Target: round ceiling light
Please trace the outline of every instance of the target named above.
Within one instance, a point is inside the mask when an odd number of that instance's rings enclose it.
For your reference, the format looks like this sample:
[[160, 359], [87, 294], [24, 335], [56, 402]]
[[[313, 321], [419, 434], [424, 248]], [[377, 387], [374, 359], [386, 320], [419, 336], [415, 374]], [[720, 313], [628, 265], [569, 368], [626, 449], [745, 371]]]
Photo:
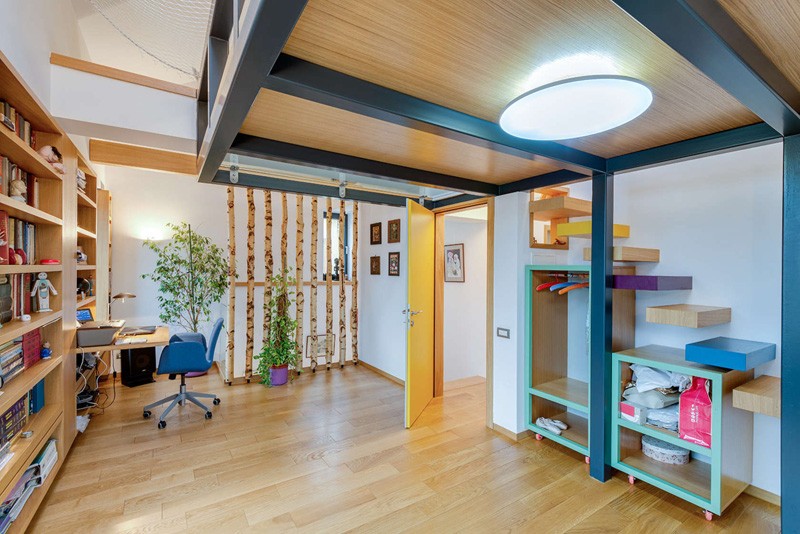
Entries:
[[652, 103], [653, 96], [649, 88], [640, 81], [629, 77], [613, 75], [581, 76], [562, 80], [539, 87], [521, 95], [508, 104], [500, 116], [499, 123], [502, 129], [513, 136], [534, 140], [558, 140], [576, 138], [594, 134], [612, 129], [628, 122], [642, 114]]

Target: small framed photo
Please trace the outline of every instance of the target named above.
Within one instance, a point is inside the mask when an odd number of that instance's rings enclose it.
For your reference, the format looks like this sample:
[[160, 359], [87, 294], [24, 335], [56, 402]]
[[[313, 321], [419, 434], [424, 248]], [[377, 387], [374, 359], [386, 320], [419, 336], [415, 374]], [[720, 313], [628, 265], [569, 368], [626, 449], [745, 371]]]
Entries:
[[380, 256], [371, 256], [370, 259], [370, 275], [380, 275]]
[[388, 276], [400, 276], [400, 252], [390, 252], [388, 255]]
[[387, 226], [388, 233], [387, 240], [388, 243], [400, 243], [400, 231], [401, 219], [395, 219], [388, 221]]
[[378, 222], [379, 223], [374, 223], [370, 225], [370, 245], [377, 245], [382, 243], [382, 223]]
[[444, 282], [465, 282], [464, 263], [464, 248], [463, 244], [453, 244], [444, 246], [445, 274]]

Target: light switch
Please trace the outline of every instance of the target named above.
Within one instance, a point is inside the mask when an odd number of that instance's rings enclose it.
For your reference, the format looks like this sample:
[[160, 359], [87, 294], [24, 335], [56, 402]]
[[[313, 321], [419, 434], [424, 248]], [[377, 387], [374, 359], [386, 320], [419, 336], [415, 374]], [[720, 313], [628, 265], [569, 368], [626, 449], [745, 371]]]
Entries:
[[496, 331], [497, 333], [497, 337], [503, 338], [510, 339], [510, 329], [506, 328], [502, 328], [498, 327]]

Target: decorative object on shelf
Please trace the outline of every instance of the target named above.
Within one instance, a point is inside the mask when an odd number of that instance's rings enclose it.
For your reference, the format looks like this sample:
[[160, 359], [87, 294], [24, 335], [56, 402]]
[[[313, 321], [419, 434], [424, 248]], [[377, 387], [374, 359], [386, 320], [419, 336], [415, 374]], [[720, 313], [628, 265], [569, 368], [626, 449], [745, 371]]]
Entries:
[[82, 246], [78, 246], [76, 252], [76, 260], [78, 264], [86, 264], [88, 261], [88, 256], [84, 251]]
[[691, 454], [689, 450], [645, 434], [641, 439], [642, 447], [642, 453], [646, 456], [656, 461], [667, 464], [674, 465], [685, 465], [689, 463], [691, 459]]
[[388, 276], [400, 276], [400, 252], [390, 252], [388, 255]]
[[290, 308], [294, 301], [293, 297], [296, 280], [290, 276], [291, 269], [284, 268], [270, 279], [272, 290], [272, 298], [268, 304], [271, 320], [267, 341], [263, 346], [261, 352], [256, 357], [258, 361], [258, 371], [263, 383], [268, 386], [282, 385], [287, 383], [290, 365], [297, 370], [301, 365], [301, 355], [296, 343], [296, 333], [297, 321], [292, 318]]
[[50, 294], [58, 295], [57, 291], [48, 279], [47, 274], [48, 273], [42, 272], [38, 274], [37, 280], [34, 284], [33, 289], [30, 294], [32, 297], [38, 295], [38, 311], [42, 312], [53, 311], [50, 307]]
[[50, 259], [46, 258], [39, 261], [40, 266], [41, 265], [60, 265], [60, 260], [56, 259]]
[[16, 200], [22, 202], [27, 202], [27, 186], [25, 181], [18, 177], [10, 181], [9, 186], [9, 195], [12, 200]]
[[49, 342], [45, 341], [42, 346], [40, 355], [42, 359], [46, 360], [51, 358], [52, 356], [52, 350]]
[[166, 242], [145, 241], [143, 245], [157, 254], [155, 271], [141, 276], [145, 279], [152, 279], [160, 288], [157, 298], [161, 311], [159, 318], [166, 323], [178, 325], [192, 332], [198, 332], [200, 325], [209, 320], [211, 313], [211, 305], [219, 302], [228, 289], [228, 263], [223, 249], [212, 242], [211, 238], [195, 233], [188, 223], [168, 224], [168, 228], [172, 230], [172, 237]]
[[735, 370], [746, 371], [754, 368], [762, 364], [775, 359], [776, 355], [776, 344], [754, 341], [723, 337], [718, 337], [686, 345], [685, 358], [689, 361]]
[[460, 243], [458, 244], [444, 245], [445, 255], [445, 273], [444, 282], [465, 282], [464, 257], [464, 245]]
[[380, 275], [380, 256], [371, 256], [370, 259], [370, 275]]
[[681, 439], [709, 448], [711, 447], [712, 415], [712, 404], [709, 392], [710, 383], [707, 379], [699, 377], [692, 377], [692, 386], [681, 394], [680, 403], [680, 410], [679, 433]]
[[387, 232], [388, 230], [387, 241], [389, 243], [399, 243], [401, 239], [400, 237], [401, 227], [401, 219], [395, 219], [393, 220], [389, 220], [387, 224]]
[[82, 298], [79, 300], [83, 300], [87, 295], [91, 295], [92, 286], [89, 280], [85, 278], [77, 278], [76, 293]]
[[370, 225], [370, 244], [373, 245], [382, 244], [382, 223], [378, 222], [379, 223], [374, 223]]
[[58, 149], [50, 145], [44, 145], [38, 152], [58, 173], [65, 174], [65, 169], [63, 163], [63, 158]]

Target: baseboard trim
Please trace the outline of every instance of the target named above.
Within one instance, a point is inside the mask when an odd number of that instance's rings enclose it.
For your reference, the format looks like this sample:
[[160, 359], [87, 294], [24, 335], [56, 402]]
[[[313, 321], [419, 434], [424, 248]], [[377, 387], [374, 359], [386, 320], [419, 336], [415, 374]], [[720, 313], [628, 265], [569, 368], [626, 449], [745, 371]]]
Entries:
[[495, 423], [494, 422], [492, 430], [501, 435], [516, 442], [520, 441], [534, 434], [533, 432], [527, 429], [521, 432], [516, 433]]
[[743, 494], [744, 493], [779, 507], [781, 506], [781, 498], [780, 496], [766, 490], [750, 485], [744, 490]]
[[359, 360], [359, 365], [383, 377], [388, 379], [393, 382], [402, 386], [406, 385], [404, 381], [374, 366], [367, 363], [362, 360]]

